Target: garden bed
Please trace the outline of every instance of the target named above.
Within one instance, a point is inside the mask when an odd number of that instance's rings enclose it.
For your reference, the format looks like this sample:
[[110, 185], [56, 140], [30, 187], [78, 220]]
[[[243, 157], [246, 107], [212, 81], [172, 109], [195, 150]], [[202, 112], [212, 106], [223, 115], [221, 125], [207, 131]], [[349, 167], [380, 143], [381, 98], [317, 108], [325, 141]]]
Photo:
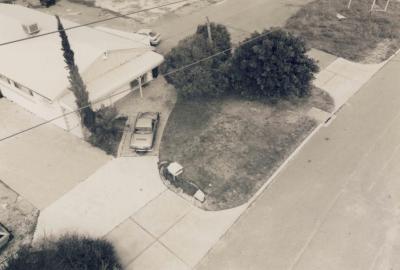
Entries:
[[[372, 1], [360, 0], [353, 0], [350, 9], [347, 8], [348, 0], [316, 0], [304, 6], [292, 17], [287, 21], [286, 30], [301, 36], [313, 47], [344, 58], [354, 61], [368, 63], [376, 63], [385, 60], [397, 50], [400, 46], [400, 2], [396, 1], [391, 1], [388, 7], [387, 12], [379, 11], [370, 12]], [[376, 9], [383, 9], [387, 0], [378, 0]], [[343, 15], [345, 19], [338, 20], [337, 14]]]
[[208, 196], [203, 208], [210, 210], [218, 210], [230, 208], [240, 205], [248, 201], [282, 163], [316, 126], [315, 120], [307, 116], [308, 111], [312, 106], [328, 111], [333, 108], [333, 100], [319, 89], [313, 89], [311, 98], [298, 99], [294, 102], [283, 101], [273, 105], [263, 102], [246, 100], [236, 97], [210, 100], [178, 101], [169, 118], [162, 140], [160, 150], [160, 160], [177, 161], [184, 166], [184, 178], [189, 179], [202, 189]]

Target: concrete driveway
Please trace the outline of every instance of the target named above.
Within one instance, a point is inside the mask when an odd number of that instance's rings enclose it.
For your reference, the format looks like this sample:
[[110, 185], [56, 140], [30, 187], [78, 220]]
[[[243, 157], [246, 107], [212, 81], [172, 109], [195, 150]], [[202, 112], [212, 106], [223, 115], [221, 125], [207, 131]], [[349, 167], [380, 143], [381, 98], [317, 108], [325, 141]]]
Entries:
[[128, 116], [130, 125], [127, 129], [122, 138], [118, 156], [126, 157], [139, 156], [143, 156], [143, 154], [137, 155], [129, 146], [132, 133], [130, 130], [132, 130], [138, 113], [141, 112], [160, 112], [160, 121], [158, 127], [157, 134], [152, 151], [146, 154], [149, 156], [158, 156], [158, 152], [164, 128], [165, 128], [169, 115], [173, 109], [176, 101], [176, 92], [172, 85], [167, 84], [164, 78], [161, 77], [151, 82], [143, 88], [143, 97], [141, 97], [139, 91], [135, 91], [118, 101], [115, 105], [121, 115], [122, 114]]
[[[48, 124], [0, 143], [0, 179], [6, 184], [38, 208], [42, 209], [49, 205], [80, 182], [84, 180], [101, 166], [109, 161], [111, 157], [65, 131], [51, 124]], [[0, 101], [0, 137], [3, 137], [44, 121], [21, 107], [3, 98]]]

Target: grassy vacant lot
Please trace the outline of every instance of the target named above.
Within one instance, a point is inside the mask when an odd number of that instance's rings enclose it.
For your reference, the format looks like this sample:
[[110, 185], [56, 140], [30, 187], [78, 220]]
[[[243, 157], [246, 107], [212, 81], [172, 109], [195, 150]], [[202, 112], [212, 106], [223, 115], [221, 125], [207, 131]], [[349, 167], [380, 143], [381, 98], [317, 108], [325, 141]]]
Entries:
[[[387, 12], [375, 11], [371, 13], [369, 11], [373, 0], [352, 0], [351, 9], [347, 9], [348, 0], [316, 0], [306, 5], [296, 14], [287, 21], [286, 29], [291, 32], [303, 36], [312, 47], [319, 49], [350, 60], [370, 63], [375, 62], [380, 62], [386, 59], [400, 47], [400, 2], [396, 1], [391, 1]], [[379, 5], [378, 9], [382, 9], [387, 0], [376, 0]], [[343, 20], [339, 20], [336, 16], [339, 13], [347, 18]]]
[[315, 88], [311, 97], [307, 99], [300, 99], [293, 103], [283, 102], [273, 105], [257, 101], [250, 101], [235, 97], [214, 100], [178, 101], [169, 118], [162, 140], [160, 151], [160, 160], [168, 160], [180, 162], [184, 167], [184, 178], [189, 179], [197, 184], [208, 195], [204, 208], [211, 210], [216, 210], [229, 208], [243, 204], [258, 190], [273, 172], [312, 130], [317, 122], [305, 115], [311, 107], [318, 107], [327, 111], [332, 109], [333, 105], [332, 99]]

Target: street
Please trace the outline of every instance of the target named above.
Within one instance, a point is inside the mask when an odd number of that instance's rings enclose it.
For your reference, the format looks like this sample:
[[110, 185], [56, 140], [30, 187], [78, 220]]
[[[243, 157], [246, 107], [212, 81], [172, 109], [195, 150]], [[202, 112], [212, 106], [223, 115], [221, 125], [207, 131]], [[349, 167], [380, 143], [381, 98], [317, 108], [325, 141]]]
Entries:
[[398, 180], [400, 175], [400, 111], [400, 96], [398, 92], [400, 81], [398, 74], [400, 56], [397, 56], [385, 66], [338, 112], [337, 117], [328, 127], [322, 128], [287, 166], [210, 252], [196, 268], [200, 270], [204, 269], [233, 270], [239, 269], [310, 270], [318, 269], [333, 270], [400, 269], [400, 184]]
[[182, 39], [194, 33], [198, 25], [205, 23], [207, 15], [210, 21], [226, 25], [232, 36], [232, 41], [236, 43], [249, 36], [252, 32], [279, 26], [283, 26], [287, 19], [297, 11], [303, 5], [311, 1], [309, 0], [284, 0], [280, 1], [272, 0], [254, 0], [250, 1], [242, 0], [226, 0], [219, 3], [203, 8], [192, 13], [179, 16], [175, 15], [166, 16], [154, 22], [151, 27], [162, 34], [162, 41], [159, 48], [161, 52], [167, 52]]

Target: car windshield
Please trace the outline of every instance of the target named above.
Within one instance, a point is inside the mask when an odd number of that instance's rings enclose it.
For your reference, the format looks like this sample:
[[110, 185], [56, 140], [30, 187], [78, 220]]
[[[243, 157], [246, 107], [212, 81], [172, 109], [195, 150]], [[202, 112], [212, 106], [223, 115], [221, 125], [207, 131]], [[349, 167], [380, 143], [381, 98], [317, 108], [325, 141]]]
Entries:
[[155, 32], [151, 32], [148, 34], [152, 37], [155, 37], [157, 34]]
[[139, 127], [135, 129], [135, 133], [140, 134], [150, 134], [152, 132], [151, 128], [150, 128]]

